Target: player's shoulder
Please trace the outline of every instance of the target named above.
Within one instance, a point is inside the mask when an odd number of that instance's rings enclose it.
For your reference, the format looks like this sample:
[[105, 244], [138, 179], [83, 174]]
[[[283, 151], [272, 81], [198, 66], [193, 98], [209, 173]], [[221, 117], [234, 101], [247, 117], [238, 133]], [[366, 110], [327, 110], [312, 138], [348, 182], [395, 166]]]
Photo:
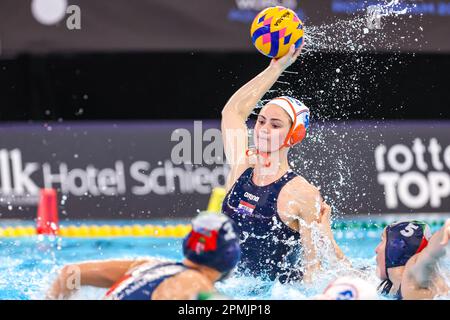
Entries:
[[[404, 288], [403, 291], [406, 289], [410, 289], [414, 290], [418, 289], [418, 282], [420, 281], [417, 277], [417, 275], [414, 269], [416, 268], [414, 268], [422, 253], [423, 252], [420, 252], [411, 257], [406, 263], [404, 267], [404, 271], [402, 276], [401, 283], [402, 288]], [[410, 290], [405, 290], [408, 291]]]
[[188, 269], [164, 280], [156, 289], [152, 296], [152, 299], [163, 300], [175, 299], [180, 300], [189, 300], [195, 298], [199, 292], [205, 292], [212, 291], [214, 287], [213, 283], [208, 278], [198, 271], [192, 269]]
[[204, 275], [200, 272], [194, 269], [188, 269], [178, 274], [177, 278], [189, 281], [194, 281], [200, 284], [210, 284], [211, 281]]
[[287, 184], [286, 185], [287, 191], [291, 191], [298, 192], [302, 194], [313, 196], [320, 195], [320, 192], [318, 188], [308, 181], [303, 177], [299, 175], [297, 175]]
[[173, 281], [178, 285], [182, 287], [191, 287], [197, 290], [212, 290], [213, 286], [212, 282], [204, 275], [200, 272], [196, 270], [192, 269], [187, 269], [173, 277]]
[[422, 253], [422, 252], [418, 253], [417, 253], [408, 260], [405, 265], [402, 279], [402, 285], [403, 283], [403, 282], [407, 282], [413, 280], [414, 282], [415, 278], [414, 267]]
[[[420, 252], [409, 259], [405, 265], [405, 267], [401, 281], [401, 292], [403, 299], [411, 300], [428, 299], [432, 299], [435, 294], [434, 289], [429, 286], [424, 286], [420, 284], [420, 279], [417, 278], [417, 275], [414, 270], [414, 267], [420, 257]], [[436, 283], [438, 279], [435, 279], [431, 282]]]

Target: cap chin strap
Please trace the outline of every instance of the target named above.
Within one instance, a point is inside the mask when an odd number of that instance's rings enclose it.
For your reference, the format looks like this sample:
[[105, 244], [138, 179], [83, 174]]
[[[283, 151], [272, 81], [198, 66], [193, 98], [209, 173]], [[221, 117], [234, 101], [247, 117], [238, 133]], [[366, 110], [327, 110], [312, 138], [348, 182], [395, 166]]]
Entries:
[[393, 282], [392, 281], [389, 277], [388, 269], [386, 261], [387, 257], [387, 249], [389, 241], [389, 225], [386, 229], [386, 237], [385, 256], [385, 267], [386, 279], [382, 281], [378, 288], [378, 290], [382, 289], [381, 292], [381, 294], [385, 295], [389, 295], [391, 290], [393, 286]]
[[384, 279], [380, 284], [377, 289], [383, 295], [389, 295], [393, 285], [392, 281], [388, 279]]
[[266, 152], [262, 152], [255, 148], [256, 151], [250, 150], [252, 149], [247, 149], [246, 152], [246, 156], [248, 157], [254, 155], [260, 155], [265, 160], [264, 165], [266, 167], [270, 167], [271, 163], [271, 161], [267, 159], [269, 159], [269, 154], [271, 153]]
[[297, 114], [295, 109], [292, 104], [288, 99], [281, 97], [278, 98], [281, 99], [285, 101], [290, 107], [292, 111], [293, 116], [292, 123], [291, 127], [285, 139], [283, 144], [280, 149], [283, 147], [289, 147], [293, 145], [291, 142], [291, 139], [293, 135], [293, 133], [297, 126]]
[[233, 270], [231, 270], [227, 272], [221, 274], [221, 277], [216, 281], [222, 282], [220, 281], [224, 281], [230, 278], [233, 273]]

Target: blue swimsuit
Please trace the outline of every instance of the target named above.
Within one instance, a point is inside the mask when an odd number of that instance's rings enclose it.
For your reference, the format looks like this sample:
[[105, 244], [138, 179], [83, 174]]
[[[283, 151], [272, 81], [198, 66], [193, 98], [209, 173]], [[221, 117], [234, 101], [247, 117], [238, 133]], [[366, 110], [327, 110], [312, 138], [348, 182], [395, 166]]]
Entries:
[[163, 281], [180, 273], [189, 269], [181, 263], [177, 263], [169, 262], [170, 263], [144, 264], [140, 266], [128, 273], [113, 286], [109, 290], [104, 299], [119, 300], [151, 300], [153, 293]]
[[282, 188], [290, 181], [297, 176], [292, 170], [288, 170], [285, 175], [278, 180], [266, 186], [257, 186], [252, 182], [253, 168], [247, 168], [227, 194], [222, 205], [222, 212], [231, 218], [236, 224], [240, 230], [241, 249], [242, 251], [241, 260], [238, 266], [238, 271], [253, 276], [267, 277], [271, 280], [277, 279], [281, 282], [298, 280], [302, 277], [300, 260], [301, 256], [300, 234], [289, 227], [281, 220], [277, 211], [277, 199]]

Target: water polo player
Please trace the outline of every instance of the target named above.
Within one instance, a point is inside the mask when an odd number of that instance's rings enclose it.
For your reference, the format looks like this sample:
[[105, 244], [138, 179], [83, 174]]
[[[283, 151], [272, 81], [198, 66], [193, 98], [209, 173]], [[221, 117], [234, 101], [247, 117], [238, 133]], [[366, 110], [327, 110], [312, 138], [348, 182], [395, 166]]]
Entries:
[[254, 150], [248, 150], [247, 119], [264, 94], [269, 90], [286, 68], [294, 62], [300, 54], [303, 44], [298, 50], [293, 45], [286, 55], [277, 60], [273, 59], [266, 69], [241, 88], [229, 99], [222, 112], [222, 131], [225, 151], [230, 167], [230, 173], [227, 182], [227, 194], [223, 203], [222, 211], [234, 220], [240, 230], [242, 254], [239, 270], [253, 275], [267, 276], [272, 280], [276, 278], [283, 282], [309, 277], [312, 271], [318, 269], [320, 264], [316, 257], [316, 250], [312, 237], [312, 223], [321, 223], [333, 244], [336, 255], [342, 259], [343, 254], [334, 241], [328, 219], [331, 208], [322, 200], [319, 190], [291, 170], [288, 160], [289, 148], [301, 142], [305, 136], [309, 125], [309, 109], [301, 102], [293, 98], [284, 96], [273, 99], [264, 106], [259, 113], [254, 130]]
[[201, 214], [191, 222], [193, 229], [183, 242], [183, 251], [185, 258], [181, 263], [162, 261], [157, 259], [110, 261], [96, 261], [77, 264], [64, 267], [48, 293], [48, 298], [53, 299], [67, 298], [78, 289], [71, 280], [75, 277], [79, 277], [79, 284], [105, 288], [110, 288], [106, 294], [105, 299], [122, 300], [163, 300], [196, 299], [199, 293], [210, 292], [214, 291], [214, 282], [219, 281], [227, 277], [239, 261], [241, 253], [236, 227], [232, 221], [224, 215], [218, 214]]
[[391, 295], [398, 299], [432, 299], [438, 295], [447, 295], [449, 292], [449, 288], [439, 271], [438, 264], [440, 260], [446, 253], [446, 249], [448, 246], [450, 234], [450, 219], [448, 219], [443, 227], [432, 236], [429, 228], [427, 224], [419, 221], [410, 221], [394, 223], [386, 227], [383, 232], [381, 241], [376, 250], [377, 272], [382, 282], [379, 287], [383, 295]]

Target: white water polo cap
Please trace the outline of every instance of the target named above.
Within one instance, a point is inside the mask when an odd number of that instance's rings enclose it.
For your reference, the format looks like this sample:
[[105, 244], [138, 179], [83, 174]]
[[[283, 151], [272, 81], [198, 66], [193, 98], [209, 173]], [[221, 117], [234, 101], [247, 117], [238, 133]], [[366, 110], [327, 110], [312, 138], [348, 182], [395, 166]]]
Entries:
[[283, 146], [289, 147], [301, 142], [306, 136], [306, 131], [309, 127], [310, 113], [309, 108], [305, 106], [302, 102], [294, 98], [286, 96], [282, 96], [273, 99], [266, 104], [274, 104], [281, 107], [284, 111], [285, 110], [290, 117], [292, 121], [292, 125], [284, 141]]
[[376, 287], [369, 282], [363, 279], [357, 278], [344, 277], [340, 277], [328, 285], [328, 286], [324, 291], [322, 295], [322, 299], [337, 300], [375, 300], [379, 299], [377, 292]]

